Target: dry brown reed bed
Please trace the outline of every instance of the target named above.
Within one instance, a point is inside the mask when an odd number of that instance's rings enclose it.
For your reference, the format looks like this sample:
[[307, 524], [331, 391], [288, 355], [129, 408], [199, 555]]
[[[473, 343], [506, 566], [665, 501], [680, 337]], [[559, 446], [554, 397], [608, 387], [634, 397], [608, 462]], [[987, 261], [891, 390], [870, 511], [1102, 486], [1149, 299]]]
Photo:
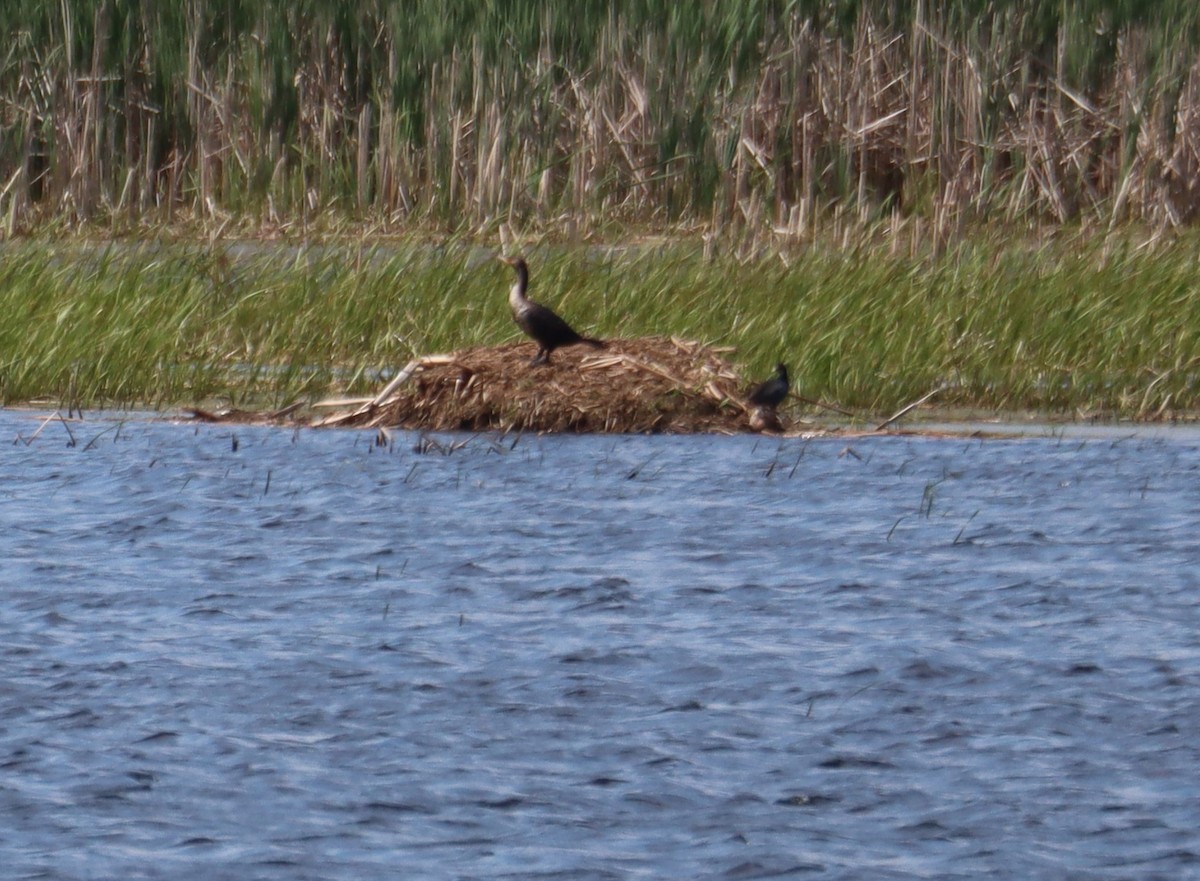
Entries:
[[[327, 400], [314, 405], [317, 411], [334, 411], [327, 415], [309, 416], [296, 405], [272, 411], [188, 409], [190, 417], [202, 421], [244, 424], [306, 425], [319, 428], [367, 428], [433, 431], [478, 431], [560, 433], [691, 433], [734, 434], [756, 431], [803, 436], [836, 435], [850, 437], [877, 434], [912, 434], [895, 426], [900, 418], [932, 399], [941, 389], [931, 391], [872, 428], [820, 425], [752, 407], [744, 398], [749, 386], [723, 357], [730, 350], [676, 338], [609, 339], [603, 351], [580, 347], [556, 350], [549, 365], [530, 365], [535, 346], [525, 341], [414, 358], [373, 398]], [[836, 406], [809, 401], [793, 393], [793, 399], [850, 415]], [[924, 435], [958, 436], [962, 432], [920, 431]]]
[[604, 351], [578, 347], [557, 350], [548, 366], [529, 365], [535, 347], [528, 343], [513, 343], [415, 359], [374, 399], [349, 402], [329, 402], [340, 411], [315, 421], [318, 426], [397, 427], [406, 429], [632, 433], [733, 432], [748, 430], [748, 413], [740, 402], [744, 384], [719, 350], [681, 339], [655, 337], [626, 340], [609, 340]]
[[[309, 417], [296, 405], [273, 411], [188, 409], [188, 414], [197, 420], [246, 424], [305, 424], [314, 427], [368, 428], [434, 431], [481, 431], [558, 433], [694, 433], [733, 434], [757, 431], [785, 434], [861, 436], [867, 434], [906, 433], [893, 428], [900, 418], [938, 394], [939, 388], [911, 403], [873, 428], [855, 429], [813, 423], [752, 407], [744, 398], [749, 386], [722, 356], [732, 350], [676, 338], [609, 339], [603, 352], [581, 347], [556, 350], [549, 366], [528, 363], [536, 347], [529, 343], [510, 343], [412, 359], [374, 398], [326, 400], [314, 407], [333, 414]], [[814, 402], [793, 394], [793, 399], [850, 415], [836, 406]]]
[[[80, 3], [57, 4], [4, 19], [18, 38], [0, 70], [0, 210], [10, 231], [28, 228], [48, 217], [76, 221], [99, 217], [170, 220], [177, 211], [219, 222], [255, 216], [265, 228], [303, 226], [324, 213], [348, 211], [384, 228], [429, 217], [484, 231], [503, 221], [585, 232], [601, 223], [670, 221], [712, 230], [749, 229], [802, 237], [855, 224], [888, 204], [914, 214], [937, 242], [952, 238], [963, 223], [985, 218], [1112, 223], [1136, 219], [1160, 227], [1192, 222], [1200, 211], [1200, 69], [1189, 16], [1172, 23], [1148, 13], [1111, 26], [1109, 12], [1073, 13], [1074, 6], [979, 4], [980, 14], [939, 12], [936, 4], [915, 4], [910, 17], [889, 4], [864, 4], [841, 26], [814, 4], [748, 4], [711, 23], [701, 9], [678, 13], [696, 26], [681, 35], [662, 22], [613, 13], [582, 28], [597, 35], [588, 51], [567, 52], [556, 38], [554, 3], [541, 19], [488, 18], [440, 45], [441, 20], [415, 36], [409, 12], [307, 13], [247, 2], [238, 21], [179, 13], [165, 32], [155, 16], [116, 15], [111, 1], [71, 15]], [[568, 37], [583, 11], [563, 4], [556, 9]]]

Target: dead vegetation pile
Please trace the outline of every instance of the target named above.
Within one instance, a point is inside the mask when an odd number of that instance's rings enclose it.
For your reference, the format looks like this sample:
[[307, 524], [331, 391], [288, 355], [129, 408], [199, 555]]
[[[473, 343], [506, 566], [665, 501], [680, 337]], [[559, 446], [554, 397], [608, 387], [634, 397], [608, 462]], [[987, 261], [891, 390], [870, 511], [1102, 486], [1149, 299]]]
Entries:
[[[186, 409], [191, 418], [203, 422], [438, 431], [641, 433], [741, 433], [749, 431], [813, 435], [910, 434], [894, 427], [901, 418], [923, 406], [947, 387], [940, 385], [871, 428], [819, 427], [800, 419], [781, 419], [771, 407], [751, 405], [745, 397], [749, 387], [722, 356], [733, 350], [675, 338], [651, 337], [634, 339], [609, 339], [602, 351], [581, 347], [555, 350], [551, 364], [530, 364], [536, 345], [524, 342], [414, 358], [373, 398], [325, 400], [312, 406], [333, 414], [315, 417], [301, 415], [298, 402], [272, 412]], [[854, 414], [832, 404], [811, 400], [792, 393], [789, 397], [854, 419]], [[959, 433], [934, 430], [914, 432], [927, 436]]]
[[744, 432], [750, 428], [749, 413], [743, 402], [744, 384], [722, 355], [730, 351], [676, 338], [609, 339], [604, 350], [577, 347], [555, 350], [550, 365], [529, 365], [536, 347], [528, 341], [413, 359], [374, 399], [323, 402], [322, 406], [336, 408], [340, 411], [315, 421], [314, 425], [439, 430], [637, 433]]

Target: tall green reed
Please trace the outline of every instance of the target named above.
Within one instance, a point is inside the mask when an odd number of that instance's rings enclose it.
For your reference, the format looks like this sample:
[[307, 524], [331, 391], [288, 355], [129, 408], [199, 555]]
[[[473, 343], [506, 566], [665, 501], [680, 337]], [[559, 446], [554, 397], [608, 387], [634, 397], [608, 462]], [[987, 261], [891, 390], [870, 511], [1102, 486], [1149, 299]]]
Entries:
[[1181, 0], [1142, 3], [1090, 0], [999, 5], [978, 0], [839, 3], [731, 0], [690, 4], [425, 0], [404, 3], [303, 0], [282, 6], [261, 0], [146, 5], [119, 0], [12, 1], [0, 7], [0, 32], [9, 38], [0, 59], [0, 212], [10, 233], [50, 220], [106, 222], [118, 229], [184, 217], [285, 228], [331, 217], [356, 217], [389, 229], [419, 223], [458, 230], [490, 230], [502, 222], [566, 235], [638, 227], [703, 226], [715, 233], [745, 228], [804, 239], [842, 223], [870, 222], [895, 210], [927, 220], [931, 239], [951, 244], [967, 225], [1000, 218], [1008, 222], [1188, 224], [1197, 214], [1200, 10]]

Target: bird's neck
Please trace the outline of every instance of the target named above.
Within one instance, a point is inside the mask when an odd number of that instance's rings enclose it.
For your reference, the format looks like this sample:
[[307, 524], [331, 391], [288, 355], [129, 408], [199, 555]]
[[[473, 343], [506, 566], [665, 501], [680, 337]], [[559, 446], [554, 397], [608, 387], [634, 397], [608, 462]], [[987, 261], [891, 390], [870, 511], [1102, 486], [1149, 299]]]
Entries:
[[527, 276], [520, 272], [516, 281], [510, 289], [509, 298], [510, 307], [515, 310], [519, 310], [529, 302], [526, 294], [528, 282]]

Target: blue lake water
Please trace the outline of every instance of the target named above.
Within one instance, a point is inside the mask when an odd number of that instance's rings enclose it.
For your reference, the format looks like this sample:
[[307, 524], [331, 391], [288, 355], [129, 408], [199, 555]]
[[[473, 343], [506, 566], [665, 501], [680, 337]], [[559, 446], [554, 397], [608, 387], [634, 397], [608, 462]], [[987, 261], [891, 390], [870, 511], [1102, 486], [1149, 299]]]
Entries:
[[1174, 879], [1200, 876], [1200, 432], [1107, 430], [1012, 439], [625, 437], [474, 437], [400, 435], [381, 448], [374, 433], [167, 424], [148, 419], [41, 425], [42, 415], [0, 410], [0, 874], [7, 879], [871, 878]]

